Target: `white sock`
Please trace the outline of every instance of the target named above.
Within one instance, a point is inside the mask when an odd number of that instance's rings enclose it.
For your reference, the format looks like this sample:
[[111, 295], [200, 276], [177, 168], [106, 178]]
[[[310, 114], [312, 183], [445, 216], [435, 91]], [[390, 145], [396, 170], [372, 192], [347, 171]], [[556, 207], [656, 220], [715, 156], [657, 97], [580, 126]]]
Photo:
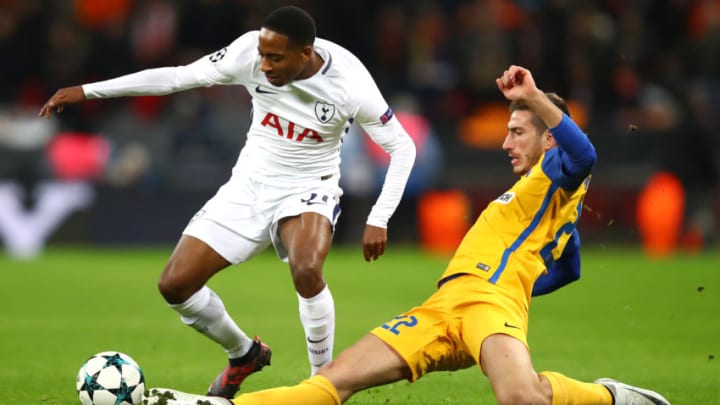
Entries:
[[318, 369], [331, 360], [333, 356], [333, 350], [335, 319], [334, 303], [333, 298], [327, 285], [318, 295], [307, 299], [302, 297], [298, 293], [300, 319], [304, 329], [307, 343], [309, 360], [311, 367], [311, 375], [314, 375]]
[[221, 299], [209, 287], [205, 286], [181, 304], [173, 304], [169, 305], [180, 314], [183, 322], [222, 346], [228, 354], [229, 358], [238, 358], [247, 353], [252, 346], [253, 341], [241, 330], [228, 314]]

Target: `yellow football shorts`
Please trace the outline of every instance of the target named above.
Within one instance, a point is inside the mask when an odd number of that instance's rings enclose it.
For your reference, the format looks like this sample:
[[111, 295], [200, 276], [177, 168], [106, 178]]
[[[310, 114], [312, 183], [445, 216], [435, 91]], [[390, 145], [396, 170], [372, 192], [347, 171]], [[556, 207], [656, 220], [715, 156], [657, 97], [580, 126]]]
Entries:
[[422, 304], [376, 328], [370, 332], [393, 348], [407, 363], [412, 373], [410, 381], [414, 381], [431, 371], [449, 371], [467, 368], [480, 362], [480, 347], [485, 338], [491, 335], [500, 333], [510, 335], [527, 345], [528, 310], [523, 297], [513, 298], [504, 290], [479, 277], [467, 274], [448, 281]]

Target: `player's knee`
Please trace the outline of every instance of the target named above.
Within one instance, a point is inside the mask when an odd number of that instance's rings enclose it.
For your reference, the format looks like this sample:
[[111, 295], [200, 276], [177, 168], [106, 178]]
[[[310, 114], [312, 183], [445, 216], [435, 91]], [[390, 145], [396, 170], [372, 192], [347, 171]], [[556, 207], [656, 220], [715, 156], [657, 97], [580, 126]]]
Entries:
[[532, 387], [515, 386], [502, 389], [496, 389], [495, 394], [498, 405], [551, 405], [552, 401], [551, 396], [547, 396], [539, 387]]
[[325, 364], [318, 372], [318, 375], [321, 375], [330, 381], [339, 396], [343, 402], [355, 393], [367, 387], [358, 379], [356, 373], [348, 371], [347, 365], [339, 364], [335, 361], [331, 361]]
[[298, 293], [305, 298], [310, 298], [321, 292], [325, 285], [322, 275], [321, 265], [320, 264], [308, 262], [291, 263], [291, 270], [294, 284]]
[[171, 304], [177, 304], [186, 301], [194, 292], [182, 279], [178, 277], [176, 272], [172, 271], [172, 264], [169, 263], [161, 275], [158, 281], [158, 289], [160, 293], [167, 302]]

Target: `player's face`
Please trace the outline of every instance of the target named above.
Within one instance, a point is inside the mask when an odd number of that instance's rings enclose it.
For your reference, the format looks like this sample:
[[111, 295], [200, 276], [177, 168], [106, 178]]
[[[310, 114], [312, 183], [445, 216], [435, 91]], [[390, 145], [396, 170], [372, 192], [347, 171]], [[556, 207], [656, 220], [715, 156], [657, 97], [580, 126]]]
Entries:
[[260, 29], [258, 45], [258, 52], [261, 59], [261, 70], [265, 75], [269, 83], [275, 86], [282, 86], [297, 78], [301, 75], [306, 66], [312, 51], [311, 47], [298, 48], [290, 45], [287, 36], [265, 28]]
[[531, 167], [537, 163], [544, 152], [554, 145], [553, 139], [547, 130], [540, 134], [537, 128], [533, 123], [534, 113], [527, 110], [516, 110], [511, 115], [508, 125], [508, 132], [503, 143], [503, 150], [507, 151], [510, 158], [514, 173], [518, 175], [523, 175], [529, 171]]

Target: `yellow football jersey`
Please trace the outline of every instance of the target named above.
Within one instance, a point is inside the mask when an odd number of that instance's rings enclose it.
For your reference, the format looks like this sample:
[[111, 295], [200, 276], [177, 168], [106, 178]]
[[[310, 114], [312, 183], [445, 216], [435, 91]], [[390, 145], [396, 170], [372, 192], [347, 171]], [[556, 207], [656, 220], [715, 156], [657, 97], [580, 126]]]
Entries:
[[581, 215], [583, 198], [586, 194], [590, 178], [578, 179], [568, 178], [562, 171], [560, 153], [557, 147], [546, 152], [529, 172], [521, 177], [510, 189], [488, 205], [465, 236], [442, 276], [441, 281], [453, 275], [466, 273], [475, 274], [508, 291], [510, 297], [525, 297], [524, 306], [528, 306], [534, 282], [546, 270], [546, 266], [560, 256]]

